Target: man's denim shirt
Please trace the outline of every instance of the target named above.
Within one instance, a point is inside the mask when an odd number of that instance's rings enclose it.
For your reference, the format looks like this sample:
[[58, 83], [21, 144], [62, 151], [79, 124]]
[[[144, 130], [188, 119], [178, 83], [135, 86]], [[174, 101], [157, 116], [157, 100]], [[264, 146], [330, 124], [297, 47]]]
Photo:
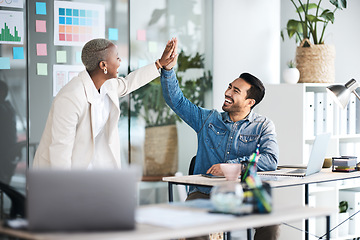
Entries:
[[[199, 107], [195, 105], [185, 98], [179, 87], [174, 71], [170, 71], [162, 70], [161, 77], [161, 82], [164, 99], [174, 112], [196, 131], [198, 138], [198, 148], [194, 170], [194, 174], [204, 174], [212, 165], [220, 163], [237, 163], [248, 159], [251, 154], [255, 152], [258, 143], [260, 145], [260, 157], [257, 164], [258, 171], [275, 170], [277, 165], [279, 152], [274, 125], [272, 121], [251, 111], [249, 115], [244, 119], [234, 123], [230, 118], [227, 112], [219, 112], [216, 110], [210, 110]], [[210, 189], [206, 187], [191, 187], [190, 192], [199, 191], [205, 193], [210, 193]]]

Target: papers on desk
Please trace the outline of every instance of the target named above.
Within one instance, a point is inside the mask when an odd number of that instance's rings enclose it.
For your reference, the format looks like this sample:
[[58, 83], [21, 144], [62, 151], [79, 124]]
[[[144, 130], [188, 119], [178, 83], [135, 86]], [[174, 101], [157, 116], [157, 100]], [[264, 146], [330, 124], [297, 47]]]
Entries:
[[186, 210], [180, 208], [156, 207], [147, 207], [138, 209], [136, 215], [136, 222], [138, 223], [154, 225], [170, 228], [180, 228], [194, 226], [202, 225], [211, 223], [215, 223], [221, 221], [230, 220], [236, 217], [232, 215], [220, 214], [213, 214], [206, 212]]

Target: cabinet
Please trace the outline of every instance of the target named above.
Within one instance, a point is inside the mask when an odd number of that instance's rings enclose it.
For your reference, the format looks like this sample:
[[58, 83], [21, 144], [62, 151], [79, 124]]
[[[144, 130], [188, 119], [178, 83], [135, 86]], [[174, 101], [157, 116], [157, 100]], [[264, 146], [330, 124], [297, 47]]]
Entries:
[[[337, 106], [328, 95], [326, 91], [327, 84], [322, 84], [307, 83], [303, 84], [275, 84], [265, 85], [266, 93], [264, 99], [254, 110], [262, 115], [266, 116], [272, 120], [275, 125], [280, 152], [279, 165], [300, 164], [307, 165], [313, 142], [317, 133], [326, 132], [331, 132], [332, 136], [327, 149], [326, 157], [345, 155], [354, 155], [360, 157], [360, 127], [356, 120], [360, 114], [360, 102], [353, 98], [346, 109], [344, 110]], [[360, 179], [351, 180], [332, 182], [324, 184], [313, 184], [309, 186], [309, 205], [338, 208], [338, 204], [342, 197], [340, 192], [350, 189], [355, 189], [360, 187]], [[295, 193], [290, 189], [285, 189], [281, 191], [279, 199], [285, 198], [287, 202], [302, 204], [304, 203], [303, 197], [305, 193], [304, 186]], [[309, 232], [317, 236], [321, 236], [326, 230], [322, 229], [323, 223], [319, 223], [314, 219], [310, 219], [309, 224]], [[299, 231], [291, 232], [289, 236], [286, 236], [286, 230], [281, 233], [281, 239], [304, 239], [303, 233]], [[332, 232], [332, 238], [341, 239], [349, 239], [348, 235], [341, 235], [342, 232], [337, 229]], [[340, 218], [339, 214], [333, 214], [331, 224], [331, 228], [335, 227], [339, 222]], [[299, 223], [300, 226], [304, 229], [303, 223]], [[351, 238], [360, 236], [352, 235]]]

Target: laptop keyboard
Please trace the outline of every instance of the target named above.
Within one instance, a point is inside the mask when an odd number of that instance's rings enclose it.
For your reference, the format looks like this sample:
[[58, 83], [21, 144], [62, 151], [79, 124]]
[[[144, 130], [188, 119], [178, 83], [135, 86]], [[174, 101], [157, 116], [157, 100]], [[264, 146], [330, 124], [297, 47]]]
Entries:
[[306, 171], [306, 169], [296, 169], [289, 172], [290, 173], [305, 173]]

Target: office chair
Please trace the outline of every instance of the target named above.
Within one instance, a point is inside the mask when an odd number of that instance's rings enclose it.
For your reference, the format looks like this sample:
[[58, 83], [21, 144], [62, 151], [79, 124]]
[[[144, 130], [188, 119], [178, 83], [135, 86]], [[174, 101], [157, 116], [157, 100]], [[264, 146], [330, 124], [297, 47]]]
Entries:
[[193, 175], [194, 171], [196, 156], [196, 155], [191, 159], [188, 172], [188, 175]]
[[10, 198], [11, 202], [11, 206], [10, 213], [9, 217], [12, 218], [20, 217], [25, 218], [26, 214], [25, 207], [25, 203], [26, 199], [24, 195], [16, 190], [16, 189], [7, 184], [0, 182], [0, 191], [1, 191], [7, 195]]

